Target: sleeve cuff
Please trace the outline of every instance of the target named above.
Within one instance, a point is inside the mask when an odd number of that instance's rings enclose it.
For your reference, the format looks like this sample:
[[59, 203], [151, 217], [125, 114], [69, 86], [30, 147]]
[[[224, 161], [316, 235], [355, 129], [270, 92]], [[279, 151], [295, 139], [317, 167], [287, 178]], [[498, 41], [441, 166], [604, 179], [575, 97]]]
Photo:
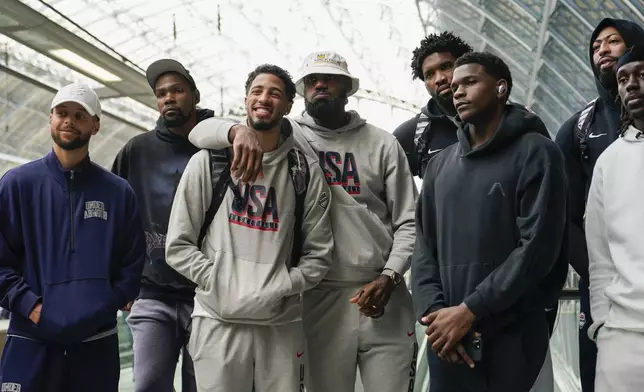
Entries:
[[422, 325], [424, 325], [421, 320], [424, 317], [434, 312], [446, 307], [445, 304], [441, 303], [435, 303], [434, 305], [428, 306], [426, 311], [418, 316], [418, 322]]
[[195, 146], [201, 149], [222, 149], [232, 146], [228, 139], [228, 134], [232, 126], [237, 124], [236, 122], [224, 119], [207, 119], [198, 123], [191, 131], [188, 136], [189, 141]]
[[298, 268], [293, 268], [289, 270], [289, 275], [291, 283], [291, 287], [290, 291], [288, 291], [286, 295], [289, 296], [300, 294], [304, 291], [306, 282], [302, 273]]
[[488, 310], [483, 300], [483, 299], [478, 291], [475, 291], [467, 297], [463, 302], [475, 316], [477, 320], [484, 317], [488, 314]]
[[15, 311], [20, 315], [28, 319], [30, 314], [36, 305], [40, 301], [40, 297], [36, 296], [33, 292], [28, 290], [24, 294], [18, 303], [16, 308], [10, 311]]
[[401, 275], [403, 275], [409, 269], [410, 265], [410, 257], [405, 259], [397, 257], [390, 257], [383, 269], [390, 269], [396, 272]]
[[218, 127], [215, 133], [215, 141], [217, 146], [221, 146], [223, 148], [231, 147], [232, 144], [229, 140], [229, 134], [230, 130], [233, 126], [239, 124], [234, 122], [222, 122]]
[[592, 341], [596, 342], [600, 329], [603, 327], [604, 323], [603, 321], [601, 322], [595, 322], [589, 327], [588, 332], [588, 336]]

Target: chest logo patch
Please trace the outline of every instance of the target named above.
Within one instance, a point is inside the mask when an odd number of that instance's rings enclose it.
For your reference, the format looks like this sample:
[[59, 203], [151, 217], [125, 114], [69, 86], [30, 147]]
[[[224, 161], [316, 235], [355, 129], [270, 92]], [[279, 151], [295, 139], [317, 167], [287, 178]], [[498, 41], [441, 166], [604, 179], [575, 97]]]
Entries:
[[496, 192], [500, 192], [500, 194], [504, 197], [506, 196], [504, 190], [502, 186], [499, 182], [495, 182], [490, 189], [489, 193], [488, 191], [488, 196], [490, 196], [494, 194]]
[[108, 212], [106, 211], [104, 203], [100, 201], [86, 201], [85, 204], [84, 219], [88, 219], [95, 218], [100, 219], [107, 220], [108, 216]]

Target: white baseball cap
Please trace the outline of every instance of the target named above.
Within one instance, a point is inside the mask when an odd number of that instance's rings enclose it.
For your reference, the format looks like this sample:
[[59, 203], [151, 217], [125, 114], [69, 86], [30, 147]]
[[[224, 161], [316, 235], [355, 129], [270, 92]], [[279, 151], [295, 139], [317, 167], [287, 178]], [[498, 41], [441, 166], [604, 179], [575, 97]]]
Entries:
[[309, 75], [314, 74], [322, 74], [341, 75], [349, 77], [352, 81], [352, 85], [350, 91], [348, 91], [347, 96], [350, 96], [356, 93], [359, 88], [359, 79], [349, 73], [347, 62], [343, 56], [331, 51], [321, 51], [309, 54], [305, 59], [302, 68], [300, 77], [296, 82], [296, 91], [299, 95], [304, 96], [304, 78]]
[[52, 109], [61, 104], [67, 102], [72, 102], [77, 103], [83, 107], [91, 116], [96, 116], [100, 118], [102, 112], [99, 98], [95, 91], [86, 84], [78, 83], [73, 83], [61, 88], [56, 94], [52, 101], [51, 108]]

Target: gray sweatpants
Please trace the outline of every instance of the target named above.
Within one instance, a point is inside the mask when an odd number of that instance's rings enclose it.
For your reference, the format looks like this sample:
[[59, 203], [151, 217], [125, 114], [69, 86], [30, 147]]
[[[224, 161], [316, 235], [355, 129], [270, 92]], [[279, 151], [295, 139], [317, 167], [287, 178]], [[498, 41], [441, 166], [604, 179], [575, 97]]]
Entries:
[[599, 332], [597, 340], [598, 353], [596, 367], [595, 392], [635, 392], [644, 391], [644, 333], [633, 332], [604, 327]]
[[552, 365], [551, 351], [549, 347], [546, 355], [543, 366], [533, 386], [529, 392], [554, 392], [554, 377]]
[[415, 333], [415, 324], [410, 294], [404, 285], [399, 286], [393, 293], [382, 318], [374, 319], [362, 315], [355, 304], [348, 303], [350, 299], [362, 285], [349, 288], [323, 288], [317, 287], [304, 293], [304, 322], [308, 353], [307, 392], [353, 392], [356, 380], [356, 370], [359, 366], [364, 391], [393, 392], [408, 391], [411, 384], [413, 390], [415, 375], [415, 365], [418, 349]]
[[127, 320], [132, 332], [134, 353], [134, 364], [133, 368], [134, 376], [134, 392], [173, 392], [173, 385], [179, 354], [183, 349], [182, 372], [182, 392], [196, 392], [193, 364], [187, 349], [187, 345], [190, 337], [192, 304], [182, 303], [174, 303], [170, 304], [151, 299], [137, 299], [133, 305]]
[[213, 318], [197, 316], [193, 318], [193, 331], [190, 339], [189, 350], [193, 356], [198, 392], [299, 392], [304, 390], [305, 350], [302, 322], [295, 322], [278, 326], [265, 326], [222, 322]]

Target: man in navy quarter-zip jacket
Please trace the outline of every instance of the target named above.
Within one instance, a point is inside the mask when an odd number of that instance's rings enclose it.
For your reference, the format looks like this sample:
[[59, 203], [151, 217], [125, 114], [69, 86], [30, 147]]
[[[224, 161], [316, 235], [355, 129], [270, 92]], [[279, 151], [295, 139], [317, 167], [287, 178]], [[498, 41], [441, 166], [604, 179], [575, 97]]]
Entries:
[[126, 181], [92, 163], [88, 153], [89, 139], [99, 131], [101, 114], [99, 98], [91, 88], [82, 84], [71, 84], [58, 91], [51, 104], [50, 129], [54, 142], [53, 151], [43, 158], [10, 170], [0, 181], [0, 306], [12, 312], [7, 338], [0, 365], [0, 391], [53, 392], [73, 391], [117, 392], [120, 372], [116, 319], [117, 311], [135, 298], [138, 293], [145, 254], [145, 242], [135, 195]]

